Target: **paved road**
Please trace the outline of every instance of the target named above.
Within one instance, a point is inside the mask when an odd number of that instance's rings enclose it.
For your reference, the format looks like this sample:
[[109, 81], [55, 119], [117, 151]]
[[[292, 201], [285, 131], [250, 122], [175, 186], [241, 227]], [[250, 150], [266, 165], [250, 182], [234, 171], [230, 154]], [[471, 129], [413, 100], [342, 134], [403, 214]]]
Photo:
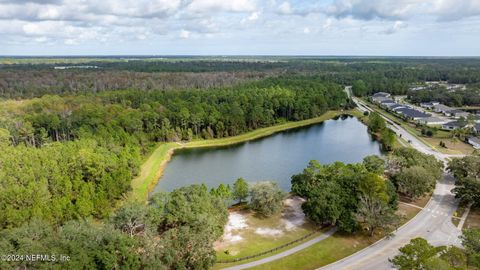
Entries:
[[[451, 191], [454, 186], [454, 179], [450, 174], [444, 173], [443, 177], [437, 184], [433, 194], [432, 198], [423, 210], [415, 217], [396, 231], [394, 236], [389, 239], [384, 239], [348, 257], [319, 269], [325, 270], [328, 269], [360, 269], [377, 270], [391, 269], [392, 267], [388, 260], [398, 254], [398, 249], [406, 244], [413, 238], [418, 237], [422, 237], [428, 240], [432, 245], [460, 245], [459, 236], [461, 232], [451, 223], [451, 217], [456, 210], [458, 203]], [[433, 155], [444, 162], [452, 156], [437, 152], [427, 146], [398, 125], [390, 123], [391, 128], [398, 134], [402, 134], [403, 139], [410, 140], [413, 147], [422, 152]], [[355, 100], [361, 110], [371, 110], [367, 105], [358, 100]]]
[[250, 268], [256, 266], [258, 266], [265, 263], [271, 262], [276, 260], [287, 256], [297, 252], [317, 243], [327, 238], [333, 234], [336, 230], [336, 228], [333, 228], [321, 235], [313, 239], [294, 247], [294, 248], [285, 251], [266, 258], [248, 263], [228, 268], [224, 268], [223, 270], [238, 270]]
[[[398, 253], [398, 249], [406, 244], [413, 238], [418, 237], [422, 237], [428, 240], [432, 245], [460, 245], [459, 237], [461, 232], [451, 223], [451, 218], [456, 210], [458, 203], [451, 191], [454, 187], [454, 179], [450, 174], [444, 173], [443, 177], [437, 184], [431, 199], [424, 208], [412, 219], [397, 230], [392, 238], [381, 240], [374, 244], [348, 257], [321, 268], [322, 270], [353, 269], [378, 270], [391, 269], [392, 267], [388, 259], [393, 257]], [[392, 122], [387, 119], [389, 127], [407, 141], [411, 141], [411, 145], [421, 152], [428, 154], [433, 155], [438, 159], [445, 162], [452, 157], [460, 157], [437, 152], [426, 145], [408, 132], [400, 126]], [[253, 262], [232, 267], [225, 269], [232, 270], [238, 270], [253, 267], [285, 257], [308, 247], [330, 236], [334, 231], [331, 230], [325, 234], [284, 252]], [[359, 99], [353, 98], [358, 107], [362, 111], [374, 111]], [[350, 89], [344, 89], [349, 92]]]

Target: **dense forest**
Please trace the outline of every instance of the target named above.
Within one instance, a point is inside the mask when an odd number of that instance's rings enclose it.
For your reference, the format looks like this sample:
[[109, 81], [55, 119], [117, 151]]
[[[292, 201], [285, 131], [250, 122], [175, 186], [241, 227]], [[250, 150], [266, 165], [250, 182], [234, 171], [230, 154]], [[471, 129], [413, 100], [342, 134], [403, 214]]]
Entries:
[[[122, 268], [127, 269], [196, 269], [207, 269], [216, 261], [212, 244], [222, 234], [226, 219], [226, 206], [219, 192], [208, 192], [204, 186], [185, 187], [169, 194], [157, 195], [151, 199], [149, 206], [128, 204], [112, 213], [120, 201], [124, 201], [132, 179], [138, 173], [141, 160], [159, 142], [226, 137], [288, 121], [293, 121], [316, 117], [332, 109], [342, 109], [351, 105], [341, 86], [315, 78], [291, 76], [244, 83], [236, 86], [211, 88], [207, 90], [147, 91], [135, 89], [81, 94], [47, 95], [32, 99], [2, 101], [0, 109], [0, 212], [0, 249], [11, 253], [40, 251], [55, 254], [68, 254], [76, 256], [75, 260], [54, 266], [61, 269], [83, 265], [98, 269]], [[2, 262], [1, 269], [13, 266], [48, 268], [49, 264]]]
[[456, 91], [449, 90], [443, 87], [433, 88], [435, 89], [414, 91], [409, 92], [409, 97], [413, 102], [418, 103], [425, 102], [436, 101], [449, 106], [459, 107], [460, 106], [476, 106], [480, 105], [480, 84], [473, 84], [468, 86], [466, 90], [454, 90]]
[[[412, 83], [428, 80], [447, 80], [460, 83], [480, 83], [480, 63], [475, 59], [460, 59], [286, 58], [278, 57], [255, 60], [210, 60], [120, 61], [90, 60], [80, 65], [96, 65], [98, 69], [54, 69], [57, 63], [29, 64], [28, 59], [20, 64], [0, 64], [0, 250], [10, 253], [44, 253], [69, 255], [73, 259], [65, 264], [47, 264], [0, 262], [0, 268], [65, 269], [87, 268], [96, 269], [208, 269], [216, 261], [212, 243], [222, 234], [227, 217], [227, 204], [224, 197], [225, 185], [210, 191], [204, 186], [194, 185], [151, 197], [147, 204], [126, 201], [131, 181], [138, 173], [141, 162], [158, 142], [174, 142], [227, 137], [289, 121], [297, 121], [319, 116], [327, 111], [351, 108], [352, 102], [344, 91], [344, 85], [353, 85], [354, 95], [366, 95], [379, 90], [404, 94]], [[372, 231], [393, 225], [393, 212], [396, 206], [396, 192], [413, 199], [431, 190], [438, 175], [438, 165], [429, 157], [405, 149], [396, 151], [387, 163], [377, 157], [371, 157], [360, 164], [311, 165], [292, 180], [293, 191], [307, 199], [304, 210], [309, 218], [322, 225], [339, 225], [343, 231], [352, 232], [365, 225]], [[284, 195], [273, 185], [266, 183], [252, 188], [249, 194], [257, 211], [266, 215], [278, 212]], [[255, 194], [264, 194], [269, 189], [275, 198], [275, 212], [264, 208], [267, 203]], [[242, 200], [248, 196], [237, 186], [235, 198]], [[379, 206], [380, 212], [368, 212], [369, 202]], [[371, 131], [382, 133], [382, 128], [375, 128], [374, 114], [371, 118]], [[387, 140], [391, 134], [382, 134], [383, 144], [392, 145]], [[392, 173], [384, 176], [385, 167]]]
[[[200, 59], [195, 58], [137, 59], [133, 60], [109, 59], [89, 60], [78, 64], [97, 66], [97, 69], [77, 69], [55, 70], [54, 66], [76, 66], [69, 63], [30, 64], [27, 59], [19, 64], [5, 64], [6, 61], [0, 61], [0, 97], [14, 98], [37, 97], [45, 94], [86, 93], [114, 90], [132, 89], [141, 90], [167, 90], [220, 87], [240, 84], [244, 82], [283, 75], [301, 75], [316, 76], [325, 81], [346, 85], [354, 85], [353, 91], [358, 96], [366, 95], [379, 91], [391, 92], [397, 94], [406, 94], [412, 84], [427, 81], [445, 81], [469, 84], [480, 82], [480, 60], [472, 58], [360, 58], [264, 57], [259, 59], [251, 58], [236, 58]], [[41, 60], [31, 60], [35, 63]]]

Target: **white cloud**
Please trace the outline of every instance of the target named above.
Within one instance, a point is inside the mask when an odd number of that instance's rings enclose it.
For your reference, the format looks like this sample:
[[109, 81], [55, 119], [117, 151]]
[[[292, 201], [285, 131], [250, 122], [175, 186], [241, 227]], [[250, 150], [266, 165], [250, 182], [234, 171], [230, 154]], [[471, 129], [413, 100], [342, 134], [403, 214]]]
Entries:
[[326, 13], [334, 16], [338, 18], [351, 17], [358, 19], [365, 20], [381, 19], [388, 20], [400, 20], [410, 19], [416, 16], [431, 16], [441, 20], [454, 20], [474, 16], [480, 16], [480, 1], [476, 0], [337, 0], [325, 9]]
[[241, 20], [241, 24], [245, 24], [250, 22], [254, 22], [258, 20], [260, 18], [261, 12], [254, 11], [256, 12], [251, 13], [248, 17], [244, 18]]
[[252, 12], [256, 10], [257, 6], [256, 1], [252, 0], [194, 0], [188, 5], [187, 10], [196, 13], [204, 13], [209, 12], [207, 13], [218, 12]]
[[405, 22], [401, 21], [396, 21], [392, 26], [388, 28], [384, 31], [382, 31], [382, 33], [387, 34], [393, 34], [400, 30], [401, 29], [406, 28], [408, 26]]
[[310, 34], [311, 32], [310, 28], [309, 27], [305, 27], [303, 30], [303, 33], [306, 34]]
[[283, 2], [279, 5], [278, 10], [281, 14], [292, 14], [293, 12], [292, 8], [289, 2], [285, 1]]
[[190, 38], [191, 34], [191, 32], [187, 30], [183, 29], [180, 32], [179, 37], [183, 39], [187, 39]]

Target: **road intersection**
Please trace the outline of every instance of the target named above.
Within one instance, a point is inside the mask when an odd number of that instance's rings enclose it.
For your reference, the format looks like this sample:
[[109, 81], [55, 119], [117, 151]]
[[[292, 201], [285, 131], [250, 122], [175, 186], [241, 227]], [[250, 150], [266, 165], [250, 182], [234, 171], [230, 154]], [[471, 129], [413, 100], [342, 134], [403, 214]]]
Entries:
[[[398, 254], [398, 249], [408, 243], [412, 239], [418, 237], [422, 237], [429, 241], [432, 245], [453, 245], [460, 246], [460, 239], [461, 231], [452, 223], [451, 219], [456, 210], [458, 205], [458, 201], [452, 192], [454, 185], [454, 178], [448, 172], [444, 172], [442, 179], [438, 182], [430, 200], [424, 208], [413, 218], [395, 231], [393, 237], [383, 238], [372, 245], [336, 262], [320, 268], [322, 270], [355, 269], [376, 270], [393, 269], [389, 259]], [[438, 159], [445, 163], [452, 157], [462, 157], [458, 155], [449, 155], [436, 151], [425, 144], [402, 127], [386, 119], [389, 127], [399, 136], [410, 143], [412, 147], [423, 153], [435, 156]], [[227, 268], [230, 270], [238, 270], [260, 265], [285, 257], [310, 246], [327, 237], [323, 235], [290, 250], [256, 261]], [[366, 104], [357, 98], [353, 98], [359, 110], [372, 112], [373, 110]], [[330, 235], [333, 231], [326, 234]]]

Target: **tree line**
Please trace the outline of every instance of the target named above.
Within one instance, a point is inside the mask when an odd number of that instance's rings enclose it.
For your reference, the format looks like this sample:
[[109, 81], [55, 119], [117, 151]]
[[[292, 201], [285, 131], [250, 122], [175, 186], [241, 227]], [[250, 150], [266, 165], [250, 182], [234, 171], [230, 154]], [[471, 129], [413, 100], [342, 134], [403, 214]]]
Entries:
[[411, 85], [427, 81], [448, 81], [454, 83], [474, 84], [480, 82], [480, 62], [476, 59], [432, 59], [410, 58], [358, 58], [268, 57], [245, 59], [215, 59], [206, 57], [205, 59], [191, 58], [146, 61], [142, 59], [125, 61], [102, 59], [86, 61], [83, 65], [94, 65], [100, 68], [92, 70], [54, 70], [55, 64], [49, 64], [49, 58], [42, 63], [42, 59], [34, 60], [35, 64], [0, 65], [0, 97], [13, 98], [23, 98], [38, 97], [47, 94], [77, 93], [81, 94], [113, 90], [133, 89], [146, 91], [162, 89], [166, 90], [221, 87], [271, 77], [287, 75], [300, 75], [317, 76], [323, 80], [344, 85], [353, 85], [353, 93], [358, 96], [365, 96], [381, 91], [397, 94], [406, 94]]
[[468, 85], [467, 89], [457, 89], [453, 91], [449, 90], [444, 87], [440, 87], [432, 89], [424, 90], [412, 91], [408, 93], [408, 96], [411, 101], [418, 104], [418, 103], [434, 101], [439, 102], [446, 105], [455, 107], [468, 106], [476, 106], [480, 105], [480, 84]]
[[432, 156], [428, 156], [410, 148], [398, 148], [385, 160], [377, 156], [370, 156], [365, 158], [362, 163], [354, 164], [346, 164], [339, 162], [327, 165], [322, 165], [315, 161], [310, 162], [309, 166], [301, 173], [292, 177], [292, 192], [306, 199], [302, 208], [307, 217], [316, 223], [322, 225], [335, 225], [342, 231], [351, 233], [363, 228], [372, 235], [379, 229], [388, 230], [395, 227], [400, 219], [395, 213], [398, 202], [398, 194], [413, 200], [433, 190], [436, 181], [442, 176], [442, 164]]
[[237, 135], [258, 128], [270, 126], [280, 122], [301, 120], [318, 116], [330, 109], [342, 108], [348, 104], [346, 96], [338, 85], [307, 78], [292, 78], [288, 77], [268, 80], [226, 89], [211, 89], [207, 91], [186, 90], [182, 91], [156, 91], [148, 92], [131, 90], [108, 92], [96, 95], [78, 96], [48, 96], [16, 103], [12, 102], [0, 111], [0, 127], [9, 130], [14, 145], [23, 144], [37, 147], [52, 141], [65, 141], [92, 136], [108, 137], [115, 136], [124, 144], [127, 136], [133, 136], [142, 144], [152, 141], [172, 141], [189, 140], [193, 138], [219, 138]]

